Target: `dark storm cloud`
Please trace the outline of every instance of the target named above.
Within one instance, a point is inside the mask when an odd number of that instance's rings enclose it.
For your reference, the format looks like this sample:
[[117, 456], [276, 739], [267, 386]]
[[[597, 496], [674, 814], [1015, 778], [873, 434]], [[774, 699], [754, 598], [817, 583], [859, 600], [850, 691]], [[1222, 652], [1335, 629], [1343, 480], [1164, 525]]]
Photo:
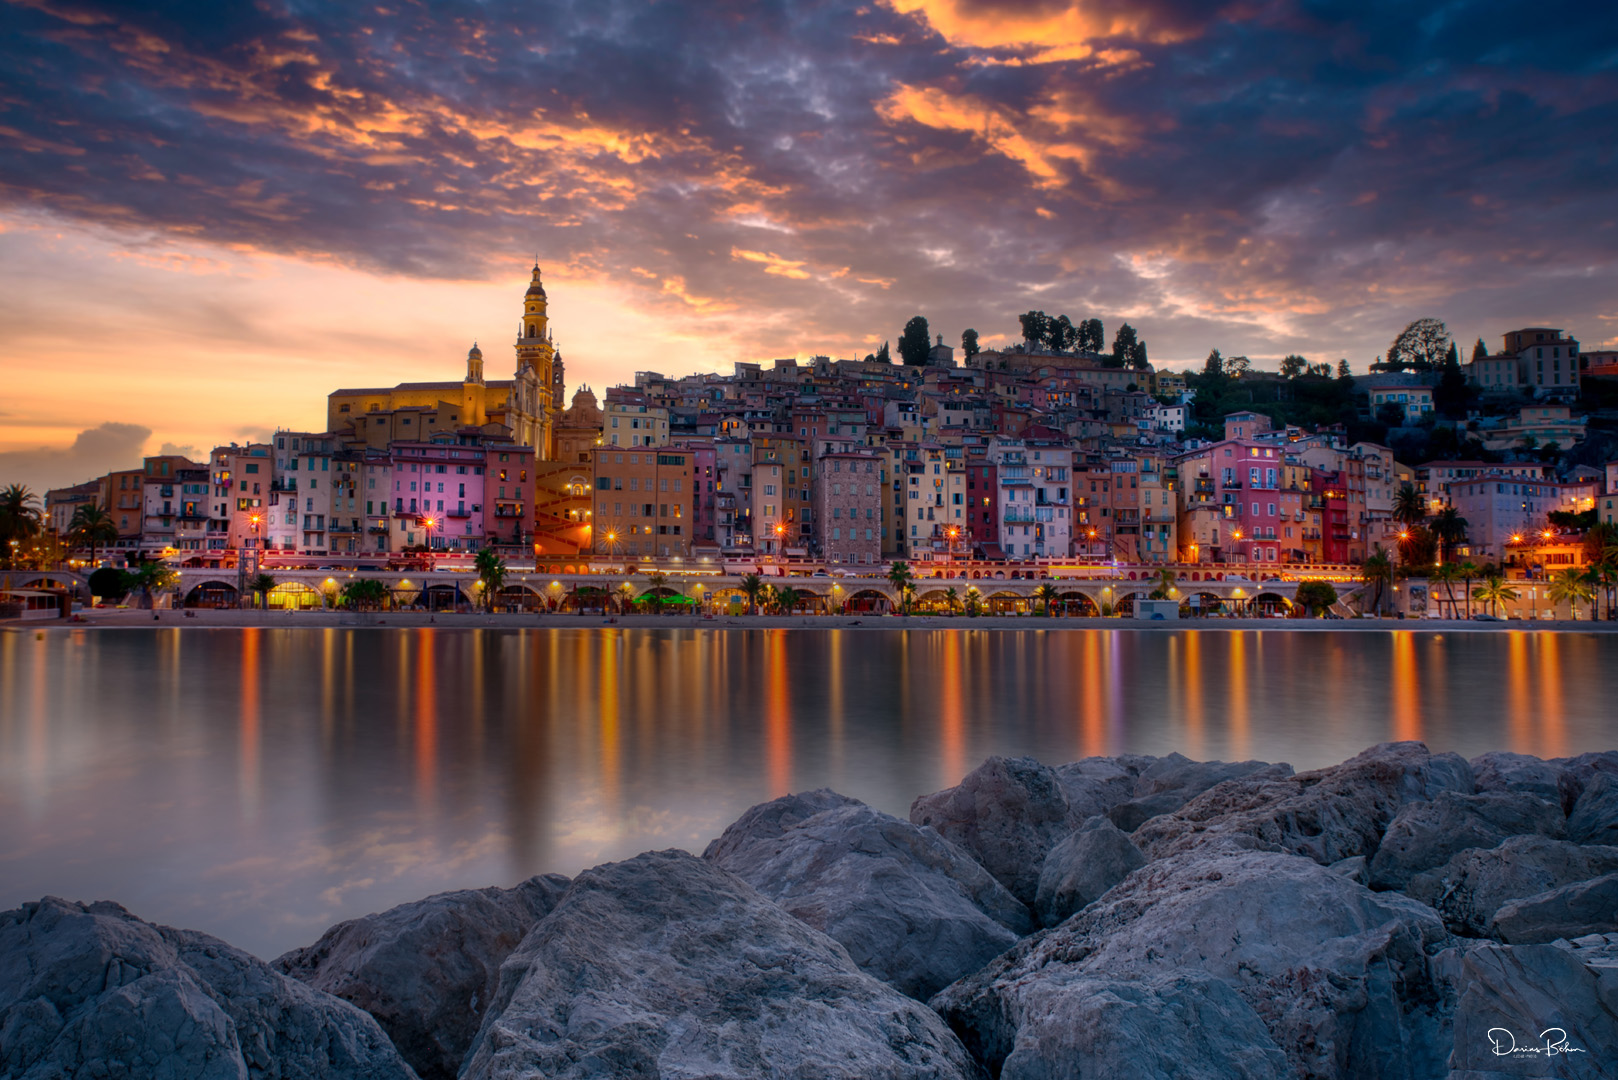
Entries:
[[40, 0], [0, 8], [0, 192], [15, 206], [413, 274], [478, 277], [526, 251], [645, 290], [649, 300], [741, 336], [767, 355], [888, 335], [914, 310], [945, 331], [1009, 332], [1026, 306], [1135, 321], [1160, 359], [1226, 351], [1379, 349], [1405, 319], [1430, 312], [1480, 331], [1517, 318], [1566, 324], [1593, 340], [1614, 280], [1618, 21], [1609, 5], [1458, 2], [1441, 5], [1102, 0], [1076, 7], [1048, 0], [897, 0], [838, 3], [600, 3], [141, 5]]

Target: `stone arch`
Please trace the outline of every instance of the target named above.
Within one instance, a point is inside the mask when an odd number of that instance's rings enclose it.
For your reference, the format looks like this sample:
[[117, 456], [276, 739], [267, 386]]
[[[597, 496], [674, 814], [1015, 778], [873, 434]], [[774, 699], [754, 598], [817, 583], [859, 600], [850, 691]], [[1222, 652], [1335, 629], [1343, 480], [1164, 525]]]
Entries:
[[296, 610], [308, 610], [325, 606], [323, 593], [306, 582], [298, 580], [280, 582], [268, 592], [266, 599], [266, 606], [273, 609]]
[[1018, 614], [1033, 609], [1033, 602], [1029, 597], [1021, 593], [1008, 590], [999, 590], [984, 596], [983, 601], [985, 608], [989, 613], [1000, 615]]
[[1123, 591], [1118, 594], [1113, 601], [1114, 614], [1127, 617], [1133, 616], [1137, 598], [1143, 598], [1147, 594], [1137, 591]]
[[871, 588], [861, 588], [851, 592], [844, 606], [845, 613], [854, 614], [884, 614], [894, 605], [891, 597], [883, 590]]
[[[1224, 599], [1219, 594], [1205, 590], [1194, 590], [1185, 596], [1181, 605], [1181, 615], [1204, 615], [1222, 613], [1226, 607]], [[1200, 602], [1194, 607], [1191, 603], [1192, 597], [1196, 597]]]
[[228, 582], [217, 580], [205, 580], [191, 587], [184, 595], [183, 606], [189, 608], [235, 608], [239, 601], [238, 592], [235, 586]]
[[1290, 599], [1280, 593], [1267, 590], [1255, 594], [1251, 599], [1250, 606], [1255, 609], [1266, 614], [1279, 610], [1290, 614], [1294, 605]]
[[1099, 617], [1100, 608], [1092, 597], [1082, 591], [1065, 591], [1058, 594], [1057, 611], [1065, 617]]
[[549, 606], [545, 593], [524, 582], [506, 583], [500, 591], [497, 602], [498, 606], [511, 610], [523, 611], [546, 610]]
[[455, 610], [461, 603], [467, 603], [468, 599], [463, 591], [457, 584], [444, 582], [435, 582], [427, 585], [417, 598], [417, 603], [431, 611], [446, 610]]

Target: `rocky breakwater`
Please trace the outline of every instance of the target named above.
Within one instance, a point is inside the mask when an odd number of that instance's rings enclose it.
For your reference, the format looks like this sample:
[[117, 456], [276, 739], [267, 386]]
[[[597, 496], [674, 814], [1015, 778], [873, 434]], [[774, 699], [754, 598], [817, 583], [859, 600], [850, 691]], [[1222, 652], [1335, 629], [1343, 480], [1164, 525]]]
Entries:
[[1618, 752], [1547, 761], [1504, 753], [1465, 760], [1412, 742], [1380, 745], [1337, 766], [1297, 774], [1285, 764], [1123, 756], [1052, 765], [993, 757], [955, 787], [916, 799], [907, 822], [825, 789], [754, 806], [698, 856], [671, 850], [505, 888], [445, 894], [336, 926], [314, 944], [266, 965], [202, 936], [147, 925], [115, 906], [48, 901], [0, 916], [0, 1078], [84, 1075], [458, 1077], [865, 1078], [1327, 1077], [1480, 1080], [1514, 1077], [1618, 1077]]

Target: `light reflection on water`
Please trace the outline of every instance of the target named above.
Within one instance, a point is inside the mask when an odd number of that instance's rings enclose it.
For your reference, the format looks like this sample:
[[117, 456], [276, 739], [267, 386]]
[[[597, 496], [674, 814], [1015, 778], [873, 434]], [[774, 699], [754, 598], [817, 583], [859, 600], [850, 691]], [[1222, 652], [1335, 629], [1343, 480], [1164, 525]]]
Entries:
[[0, 635], [0, 908], [49, 893], [77, 899], [117, 899], [146, 918], [210, 931], [266, 957], [311, 940], [329, 923], [447, 888], [511, 882], [538, 871], [566, 872], [659, 846], [701, 847], [747, 806], [785, 792], [827, 785], [903, 816], [913, 796], [951, 784], [990, 754], [1032, 754], [1052, 764], [1092, 754], [1182, 752], [1197, 758], [1286, 760], [1303, 769], [1333, 763], [1387, 738], [1416, 738], [1469, 756], [1491, 748], [1554, 756], [1618, 747], [1618, 636], [1535, 633], [857, 630], [452, 630], [418, 628], [105, 631]]

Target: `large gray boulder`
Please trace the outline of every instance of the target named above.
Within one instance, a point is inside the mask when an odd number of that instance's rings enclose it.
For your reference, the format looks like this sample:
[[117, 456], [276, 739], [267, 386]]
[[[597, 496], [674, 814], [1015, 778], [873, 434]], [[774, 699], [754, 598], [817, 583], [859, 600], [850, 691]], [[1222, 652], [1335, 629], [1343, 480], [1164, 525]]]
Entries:
[[793, 915], [841, 943], [861, 969], [913, 997], [925, 1000], [943, 986], [980, 967], [1032, 929], [1029, 911], [965, 852], [928, 827], [918, 826], [828, 791], [786, 796], [750, 809], [709, 846], [703, 857], [743, 879]]
[[1432, 965], [1448, 995], [1456, 997], [1449, 1080], [1518, 1080], [1522, 1078], [1556, 1078], [1560, 1080], [1614, 1080], [1618, 1075], [1618, 934], [1543, 945], [1478, 945], [1442, 951]]
[[1564, 835], [1566, 820], [1559, 804], [1534, 795], [1508, 792], [1484, 792], [1472, 795], [1444, 792], [1432, 800], [1404, 805], [1389, 825], [1369, 865], [1369, 885], [1376, 889], [1401, 889], [1417, 874], [1443, 865], [1456, 853], [1471, 848], [1493, 848], [1510, 836], [1534, 834], [1559, 839]]
[[1142, 770], [1129, 800], [1118, 803], [1106, 810], [1107, 816], [1123, 831], [1132, 832], [1147, 820], [1179, 809], [1192, 799], [1221, 783], [1244, 778], [1257, 781], [1289, 778], [1295, 773], [1290, 765], [1257, 761], [1229, 762], [1218, 761], [1196, 762], [1176, 753], [1155, 760]]
[[207, 935], [148, 924], [114, 903], [80, 904], [49, 897], [0, 914], [0, 1075], [12, 1080], [57, 1080], [68, 1077], [128, 1078], [159, 1077], [245, 1080], [248, 1076], [296, 1080], [410, 1080], [414, 1075], [374, 1020], [358, 1008], [280, 974], [257, 959]]
[[1100, 897], [1130, 873], [1146, 863], [1146, 859], [1125, 834], [1106, 817], [1097, 815], [1056, 845], [1046, 857], [1039, 879], [1035, 905], [1036, 913], [1044, 926], [1054, 926]]
[[[1064, 1002], [1067, 995], [1093, 995], [1096, 980], [1148, 983], [1165, 977], [1201, 973], [1222, 981], [1244, 1001], [1298, 1076], [1426, 1077], [1442, 1070], [1445, 1014], [1427, 969], [1428, 954], [1451, 940], [1433, 910], [1397, 893], [1375, 893], [1309, 858], [1211, 843], [1146, 865], [1061, 926], [1029, 938], [981, 970], [940, 992], [931, 1003], [991, 1069], [1021, 1052], [1044, 1057], [1039, 1045], [1053, 1027], [1084, 1006]], [[1044, 1075], [1067, 1075], [1055, 1061]], [[1240, 1010], [1224, 1009], [1234, 1026]]]
[[485, 1008], [497, 990], [500, 966], [536, 922], [551, 910], [569, 883], [559, 874], [531, 878], [511, 889], [490, 888], [444, 893], [333, 926], [313, 945], [286, 953], [271, 966], [309, 985], [353, 1003], [375, 1017], [404, 1058], [424, 1080], [453, 1080], [478, 1030]]
[[1602, 772], [1594, 774], [1585, 785], [1573, 807], [1567, 823], [1567, 835], [1570, 840], [1583, 844], [1618, 845], [1618, 775]]
[[1618, 847], [1583, 845], [1532, 835], [1512, 836], [1491, 849], [1468, 849], [1454, 856], [1441, 868], [1415, 875], [1403, 891], [1435, 908], [1452, 932], [1471, 937], [1485, 937], [1496, 912], [1506, 903], [1618, 871]]
[[1510, 901], [1501, 906], [1495, 914], [1490, 928], [1492, 935], [1510, 944], [1533, 944], [1550, 942], [1561, 938], [1572, 939], [1594, 934], [1618, 933], [1618, 871], [1585, 881], [1567, 884], [1536, 895]]
[[1559, 804], [1565, 813], [1570, 810], [1579, 790], [1577, 780], [1561, 761], [1541, 759], [1533, 756], [1502, 751], [1484, 753], [1470, 760], [1476, 790], [1480, 793], [1505, 793], [1530, 794]]
[[1453, 754], [1431, 755], [1421, 742], [1382, 743], [1339, 765], [1279, 779], [1260, 773], [1218, 784], [1173, 813], [1150, 819], [1131, 838], [1150, 860], [1194, 849], [1207, 841], [1233, 842], [1257, 849], [1271, 848], [1302, 855], [1326, 865], [1356, 855], [1374, 855], [1389, 823], [1405, 804], [1430, 800], [1446, 790], [1470, 794], [1472, 779], [1466, 763]]
[[1085, 820], [1073, 811], [1057, 772], [1030, 757], [1010, 758], [990, 757], [957, 786], [915, 799], [908, 816], [914, 824], [933, 827], [941, 836], [965, 849], [1020, 901], [1031, 906], [1035, 899], [1041, 866], [1049, 849]]
[[1141, 774], [1162, 759], [1139, 755], [1125, 755], [1116, 757], [1093, 757], [1055, 766], [1054, 771], [1074, 814], [1081, 819], [1108, 813], [1112, 807], [1132, 799]]
[[501, 983], [462, 1075], [469, 1080], [542, 1076], [558, 1080], [592, 1077], [684, 1077], [723, 1080], [764, 1076], [948, 1080], [979, 1075], [959, 1042], [932, 1011], [860, 971], [840, 944], [788, 914], [739, 878], [685, 852], [663, 850], [580, 873], [554, 910], [540, 921], [502, 967]]
[[999, 1080], [1066, 1080], [1092, 1077], [1155, 1080], [1290, 1080], [1296, 1076], [1255, 1011], [1224, 982], [1200, 972], [1191, 971], [1132, 981], [1108, 978], [1104, 973], [1032, 983], [1018, 1001], [1017, 1040], [1005, 1055]]

